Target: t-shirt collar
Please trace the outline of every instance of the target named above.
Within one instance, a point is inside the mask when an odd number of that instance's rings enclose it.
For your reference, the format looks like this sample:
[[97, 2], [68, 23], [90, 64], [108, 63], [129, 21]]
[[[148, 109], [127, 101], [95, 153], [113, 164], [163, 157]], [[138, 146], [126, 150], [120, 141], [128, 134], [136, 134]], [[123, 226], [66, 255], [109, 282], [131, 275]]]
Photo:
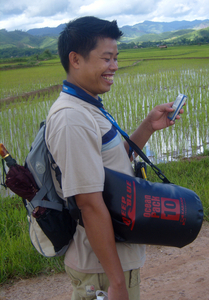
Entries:
[[[64, 80], [63, 83], [63, 87], [65, 87], [67, 88], [63, 88], [63, 92], [65, 92], [74, 96], [80, 99], [98, 107], [98, 108], [103, 107], [102, 100], [99, 96], [98, 99], [98, 100], [93, 97], [87, 93], [82, 89], [75, 85], [71, 83], [66, 80]], [[74, 90], [74, 91], [72, 94], [70, 91], [70, 89], [68, 91], [67, 86]]]

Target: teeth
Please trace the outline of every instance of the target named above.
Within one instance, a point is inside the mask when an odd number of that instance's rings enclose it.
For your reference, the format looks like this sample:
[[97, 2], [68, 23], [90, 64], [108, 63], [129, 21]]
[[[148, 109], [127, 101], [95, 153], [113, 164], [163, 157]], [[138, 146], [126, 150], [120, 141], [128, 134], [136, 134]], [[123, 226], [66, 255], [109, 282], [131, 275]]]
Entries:
[[112, 81], [113, 79], [113, 75], [109, 76], [104, 76], [102, 77], [109, 81]]

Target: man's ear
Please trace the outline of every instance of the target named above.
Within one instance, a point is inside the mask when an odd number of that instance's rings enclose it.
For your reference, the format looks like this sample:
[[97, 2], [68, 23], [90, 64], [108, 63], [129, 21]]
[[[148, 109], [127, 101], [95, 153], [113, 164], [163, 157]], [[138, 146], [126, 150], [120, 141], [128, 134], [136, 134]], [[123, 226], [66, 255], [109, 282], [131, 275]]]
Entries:
[[79, 60], [80, 56], [79, 54], [73, 51], [72, 50], [69, 54], [69, 61], [70, 65], [76, 69], [80, 68], [79, 67], [79, 63], [81, 61]]

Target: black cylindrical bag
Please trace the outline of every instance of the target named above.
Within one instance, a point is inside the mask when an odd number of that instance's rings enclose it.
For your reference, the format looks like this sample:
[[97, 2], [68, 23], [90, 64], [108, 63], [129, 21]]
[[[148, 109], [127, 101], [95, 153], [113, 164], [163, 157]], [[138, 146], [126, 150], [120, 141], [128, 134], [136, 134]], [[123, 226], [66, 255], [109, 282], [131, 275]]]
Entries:
[[105, 168], [105, 182], [103, 195], [105, 203], [111, 215], [116, 241], [120, 242], [155, 245], [182, 247], [192, 242], [197, 236], [201, 228], [203, 220], [203, 208], [200, 200], [196, 193], [186, 188], [181, 187], [174, 184], [158, 183], [153, 183], [140, 178], [130, 176]]

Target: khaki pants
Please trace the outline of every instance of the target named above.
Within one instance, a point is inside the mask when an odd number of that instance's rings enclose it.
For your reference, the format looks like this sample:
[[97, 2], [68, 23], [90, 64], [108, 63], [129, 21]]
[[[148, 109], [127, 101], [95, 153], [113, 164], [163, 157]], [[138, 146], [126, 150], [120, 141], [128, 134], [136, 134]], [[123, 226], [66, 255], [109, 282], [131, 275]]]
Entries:
[[[73, 292], [71, 300], [91, 300], [96, 299], [96, 290], [102, 290], [107, 292], [109, 286], [109, 282], [107, 277], [105, 273], [95, 274], [84, 273], [78, 272], [72, 269], [67, 266], [65, 266], [66, 271], [70, 278], [73, 289]], [[124, 272], [126, 283], [127, 288], [129, 296], [129, 300], [140, 300], [140, 274], [139, 269]]]

